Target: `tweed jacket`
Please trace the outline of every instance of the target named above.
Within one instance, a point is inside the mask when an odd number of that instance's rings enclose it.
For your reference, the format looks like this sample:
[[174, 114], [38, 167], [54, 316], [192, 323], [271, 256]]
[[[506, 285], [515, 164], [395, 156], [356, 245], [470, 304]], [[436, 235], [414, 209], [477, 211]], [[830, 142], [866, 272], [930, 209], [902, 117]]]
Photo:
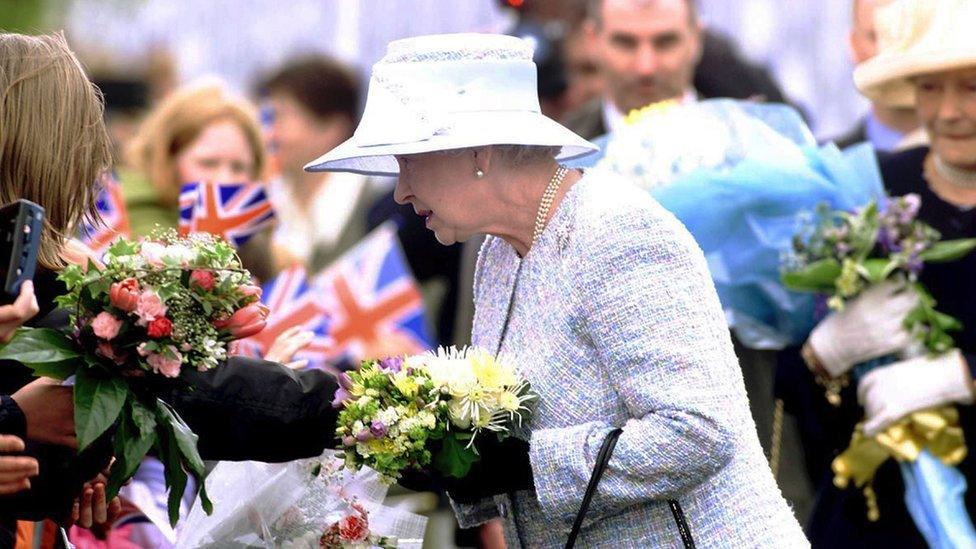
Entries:
[[[502, 238], [488, 237], [480, 253], [474, 281], [475, 309], [473, 344], [499, 353], [499, 358], [518, 367], [540, 397], [527, 430], [535, 489], [454, 507], [462, 526], [472, 526], [498, 516], [504, 517], [509, 547], [563, 547], [603, 440], [614, 427], [624, 428], [578, 540], [578, 547], [681, 547], [681, 542], [666, 499], [679, 499], [698, 547], [804, 547], [809, 545], [775, 482], [761, 449], [727, 326], [702, 253], [684, 227], [648, 195], [614, 174], [589, 169], [564, 197], [541, 237], [523, 259]], [[501, 340], [511, 297], [512, 303], [507, 332]]]

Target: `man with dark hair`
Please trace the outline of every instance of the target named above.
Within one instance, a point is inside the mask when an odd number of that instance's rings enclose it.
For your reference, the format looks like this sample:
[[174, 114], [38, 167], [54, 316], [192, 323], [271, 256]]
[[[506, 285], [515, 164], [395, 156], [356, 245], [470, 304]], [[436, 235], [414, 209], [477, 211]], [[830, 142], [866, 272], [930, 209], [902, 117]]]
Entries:
[[382, 192], [370, 178], [350, 173], [308, 173], [303, 170], [304, 164], [338, 145], [351, 136], [358, 120], [360, 91], [358, 80], [351, 70], [335, 60], [318, 56], [298, 59], [287, 64], [262, 82], [259, 88], [269, 117], [269, 146], [281, 176], [271, 183], [271, 197], [280, 221], [274, 235], [273, 247], [279, 267], [300, 261], [312, 272], [322, 269], [359, 241], [367, 232], [366, 211]]
[[628, 111], [664, 100], [693, 101], [700, 97], [762, 98], [771, 101], [784, 101], [783, 94], [763, 69], [743, 61], [733, 45], [726, 37], [703, 30], [694, 0], [589, 0], [586, 31], [596, 43], [599, 64], [606, 84], [606, 95], [601, 100], [588, 103], [567, 117], [566, 125], [584, 137], [591, 139], [615, 129]]

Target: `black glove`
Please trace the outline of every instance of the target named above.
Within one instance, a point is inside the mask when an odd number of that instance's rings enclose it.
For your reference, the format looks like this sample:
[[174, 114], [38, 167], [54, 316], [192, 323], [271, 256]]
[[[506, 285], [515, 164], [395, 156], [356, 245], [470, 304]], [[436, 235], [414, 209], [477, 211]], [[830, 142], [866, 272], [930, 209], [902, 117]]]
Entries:
[[481, 458], [473, 464], [470, 471], [464, 478], [444, 477], [445, 488], [451, 498], [458, 503], [471, 503], [500, 494], [506, 494], [524, 490], [534, 490], [533, 478], [529, 454], [529, 443], [515, 437], [509, 437], [499, 442], [494, 434], [486, 433], [476, 444]]

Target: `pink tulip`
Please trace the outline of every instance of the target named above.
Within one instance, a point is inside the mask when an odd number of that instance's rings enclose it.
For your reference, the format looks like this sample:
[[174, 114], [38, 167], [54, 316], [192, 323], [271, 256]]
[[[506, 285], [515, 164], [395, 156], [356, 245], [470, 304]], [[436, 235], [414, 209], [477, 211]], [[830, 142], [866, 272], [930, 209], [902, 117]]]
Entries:
[[267, 307], [260, 303], [253, 303], [236, 311], [229, 317], [225, 319], [214, 321], [214, 327], [220, 330], [225, 330], [235, 339], [242, 339], [257, 334], [265, 327], [267, 318], [269, 311]]
[[138, 304], [139, 296], [139, 284], [137, 280], [133, 278], [128, 278], [118, 282], [114, 283], [110, 286], [109, 293], [109, 301], [115, 307], [126, 312], [131, 312], [135, 310]]

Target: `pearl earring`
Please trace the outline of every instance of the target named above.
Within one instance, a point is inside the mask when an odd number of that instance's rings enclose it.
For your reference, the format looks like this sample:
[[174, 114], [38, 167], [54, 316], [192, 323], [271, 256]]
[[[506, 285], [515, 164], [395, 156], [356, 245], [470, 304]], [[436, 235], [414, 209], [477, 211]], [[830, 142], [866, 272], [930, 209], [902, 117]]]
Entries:
[[485, 173], [483, 170], [479, 169], [478, 168], [475, 172], [475, 176], [480, 179], [484, 177]]

